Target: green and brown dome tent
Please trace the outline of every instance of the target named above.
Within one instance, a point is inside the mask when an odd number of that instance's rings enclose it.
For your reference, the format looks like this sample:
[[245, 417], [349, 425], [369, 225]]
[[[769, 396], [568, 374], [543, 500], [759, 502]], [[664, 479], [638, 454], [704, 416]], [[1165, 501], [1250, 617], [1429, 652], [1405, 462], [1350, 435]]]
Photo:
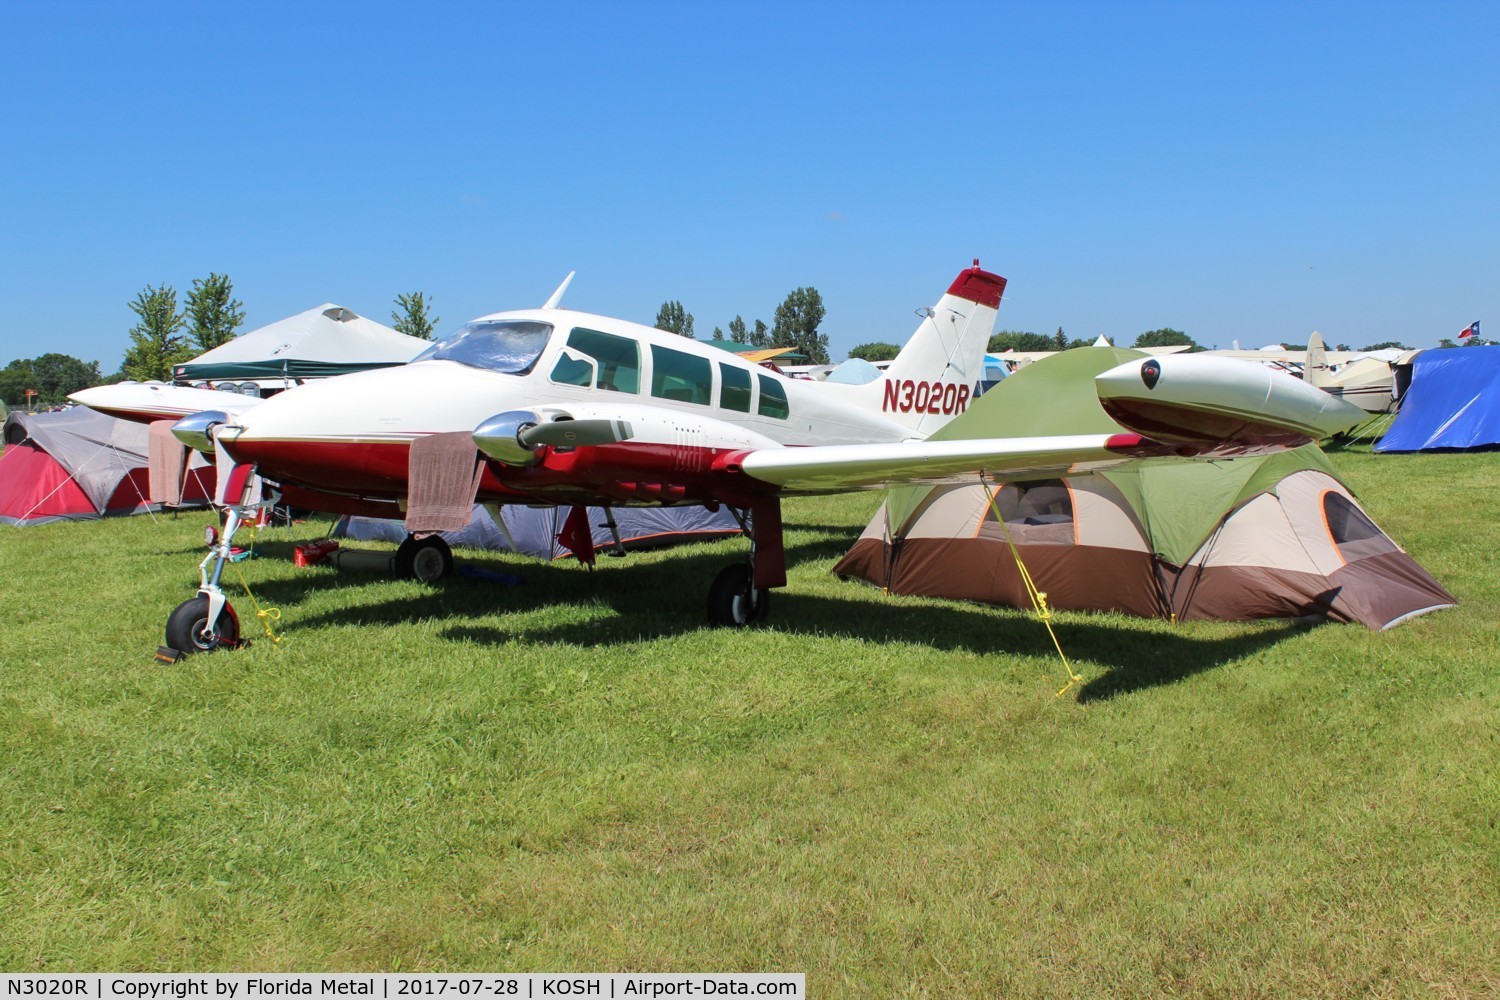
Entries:
[[[1421, 613], [1454, 605], [1456, 600], [1373, 522], [1315, 444], [1269, 456], [1210, 462], [1141, 462], [1101, 472], [1037, 482], [894, 488], [864, 533], [833, 571], [838, 575], [863, 579], [895, 592], [1031, 607], [1006, 534], [1054, 609], [1117, 611], [1148, 617], [1230, 620], [1315, 616], [1385, 629]], [[1099, 405], [1092, 377], [1142, 353], [1092, 346], [1065, 352], [1022, 368], [935, 435], [935, 439], [1108, 432], [1117, 428]]]

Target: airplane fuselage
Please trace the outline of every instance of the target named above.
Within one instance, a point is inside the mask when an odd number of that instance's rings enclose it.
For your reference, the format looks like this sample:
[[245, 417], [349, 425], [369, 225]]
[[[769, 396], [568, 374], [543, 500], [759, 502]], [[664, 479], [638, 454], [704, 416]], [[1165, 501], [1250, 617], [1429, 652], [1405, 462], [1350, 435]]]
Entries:
[[407, 494], [411, 442], [432, 433], [471, 431], [490, 416], [507, 411], [531, 411], [539, 421], [588, 418], [599, 412], [628, 422], [633, 434], [628, 443], [546, 449], [528, 464], [489, 463], [480, 484], [480, 500], [568, 502], [592, 498], [627, 504], [703, 502], [723, 498], [724, 479], [725, 457], [768, 447], [902, 441], [916, 436], [910, 427], [852, 402], [820, 384], [791, 379], [707, 345], [622, 320], [558, 309], [499, 312], [476, 320], [408, 365], [327, 379], [268, 400], [236, 418], [217, 439], [236, 461], [254, 463], [265, 478], [324, 492], [373, 499], [400, 499]]

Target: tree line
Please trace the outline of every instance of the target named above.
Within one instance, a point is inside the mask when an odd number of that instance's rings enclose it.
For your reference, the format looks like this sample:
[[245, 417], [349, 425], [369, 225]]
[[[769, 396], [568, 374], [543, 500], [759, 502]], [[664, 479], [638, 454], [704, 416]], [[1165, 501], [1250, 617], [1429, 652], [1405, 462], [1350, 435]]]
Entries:
[[[755, 320], [752, 329], [739, 314], [728, 322], [728, 340], [752, 348], [787, 347], [807, 356], [809, 364], [828, 364], [828, 336], [818, 331], [825, 314], [825, 308], [817, 288], [809, 286], [796, 288], [777, 306], [770, 326], [760, 319]], [[677, 300], [670, 300], [663, 303], [656, 316], [655, 327], [688, 338], [694, 338], [694, 316]], [[710, 339], [726, 340], [725, 330], [715, 326]]]
[[[232, 340], [245, 318], [243, 303], [234, 297], [230, 277], [212, 271], [207, 278], [194, 279], [179, 309], [178, 294], [172, 284], [146, 285], [127, 306], [138, 318], [128, 332], [130, 342], [120, 371], [104, 376], [97, 361], [87, 362], [59, 352], [11, 361], [0, 373], [0, 400], [15, 407], [26, 404], [26, 389], [36, 390], [35, 404], [43, 406], [62, 404], [70, 393], [92, 386], [131, 379], [171, 381], [172, 367]], [[788, 347], [806, 356], [811, 364], [829, 364], [828, 337], [818, 330], [826, 313], [819, 290], [810, 286], [793, 289], [775, 310], [771, 326], [757, 318], [751, 327], [738, 313], [727, 325], [727, 340], [754, 348]], [[999, 331], [989, 339], [988, 353], [1058, 351], [1090, 345], [1093, 341], [1068, 337], [1060, 326], [1052, 336], [1025, 331]], [[393, 329], [409, 336], [431, 340], [439, 318], [430, 314], [432, 302], [422, 291], [398, 294], [391, 314]], [[685, 337], [694, 338], [694, 316], [677, 300], [668, 300], [659, 309], [654, 326]], [[1190, 352], [1207, 350], [1182, 330], [1163, 328], [1137, 334], [1133, 347], [1186, 345]], [[877, 341], [856, 345], [847, 356], [874, 362], [895, 359], [901, 345]], [[1362, 347], [1361, 352], [1388, 348], [1411, 349], [1395, 340]], [[1494, 344], [1477, 336], [1466, 339], [1462, 346], [1484, 346]], [[724, 329], [715, 326], [711, 339], [726, 340]], [[1461, 346], [1449, 337], [1441, 339], [1439, 348]], [[1306, 345], [1287, 345], [1290, 350], [1305, 350]], [[1333, 350], [1350, 351], [1349, 345], [1339, 344]]]

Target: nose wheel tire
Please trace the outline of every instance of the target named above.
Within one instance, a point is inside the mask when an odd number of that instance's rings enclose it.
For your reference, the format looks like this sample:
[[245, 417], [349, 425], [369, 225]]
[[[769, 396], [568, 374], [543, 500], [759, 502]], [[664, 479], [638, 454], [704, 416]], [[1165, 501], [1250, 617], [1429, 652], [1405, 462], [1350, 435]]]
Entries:
[[165, 631], [165, 639], [168, 646], [184, 653], [211, 652], [223, 647], [232, 648], [238, 644], [238, 622], [230, 605], [226, 601], [213, 631], [208, 630], [209, 599], [200, 595], [180, 604], [168, 618]]
[[708, 615], [711, 623], [718, 626], [741, 627], [765, 620], [769, 612], [770, 590], [753, 588], [753, 573], [749, 565], [741, 563], [728, 566], [717, 575], [709, 590]]
[[441, 537], [433, 535], [418, 539], [410, 536], [399, 546], [395, 556], [394, 569], [399, 576], [413, 578], [423, 582], [430, 582], [451, 575], [454, 561], [451, 549]]

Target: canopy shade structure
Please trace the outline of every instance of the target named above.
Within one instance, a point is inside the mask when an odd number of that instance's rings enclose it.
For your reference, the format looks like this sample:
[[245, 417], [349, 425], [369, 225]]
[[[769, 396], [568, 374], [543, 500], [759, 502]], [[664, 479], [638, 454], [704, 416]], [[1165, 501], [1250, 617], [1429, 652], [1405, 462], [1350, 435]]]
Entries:
[[177, 383], [217, 382], [225, 380], [282, 378], [292, 380], [327, 377], [375, 368], [405, 364], [430, 345], [429, 341], [407, 336], [335, 304], [325, 304], [246, 333], [189, 361], [174, 367], [173, 378]]

